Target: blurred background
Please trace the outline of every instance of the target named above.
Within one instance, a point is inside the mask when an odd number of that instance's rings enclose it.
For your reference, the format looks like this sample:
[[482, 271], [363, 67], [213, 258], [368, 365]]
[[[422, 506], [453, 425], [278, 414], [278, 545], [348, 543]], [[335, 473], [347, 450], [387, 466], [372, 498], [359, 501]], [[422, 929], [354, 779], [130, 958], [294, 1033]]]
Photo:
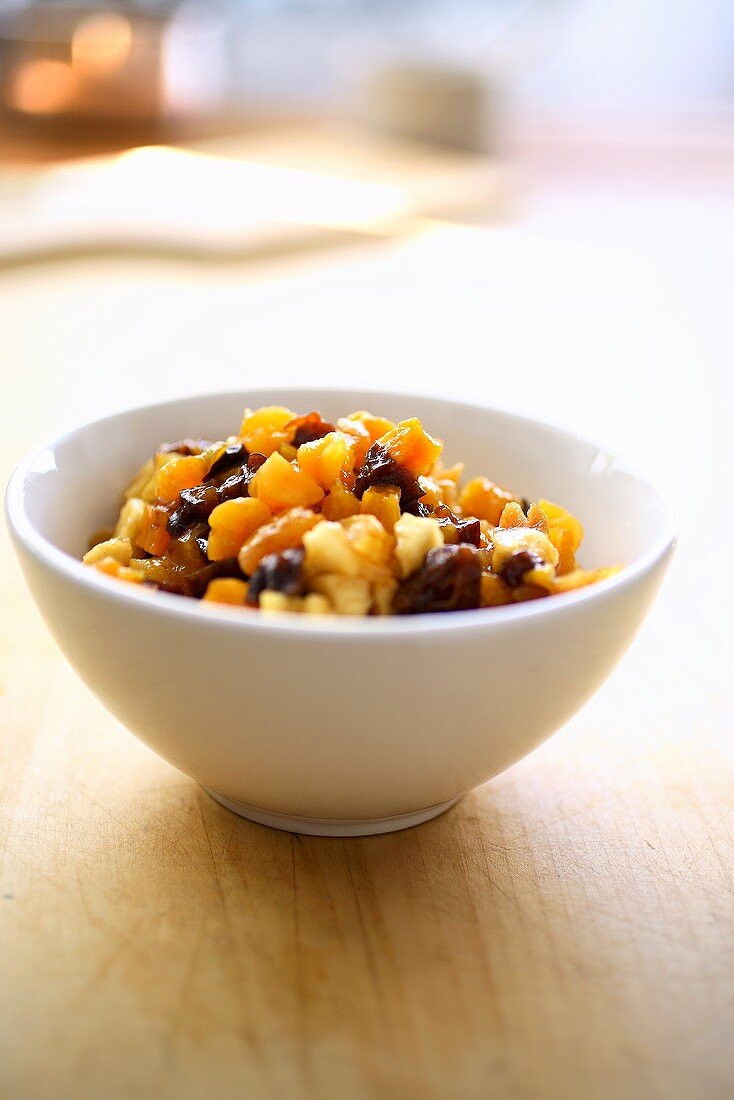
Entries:
[[[30, 0], [0, 5], [0, 329], [4, 335], [3, 371], [11, 385], [6, 434], [21, 446], [71, 420], [119, 406], [187, 392], [267, 381], [329, 383], [349, 379], [473, 395], [573, 422], [667, 466], [673, 440], [728, 392], [729, 288], [734, 271], [734, 8], [728, 0], [201, 0], [108, 3]], [[34, 427], [14, 415], [22, 379], [33, 389]]]
[[[498, 137], [492, 123], [574, 125], [590, 130], [622, 129], [632, 124], [638, 139], [651, 124], [674, 128], [726, 115], [732, 108], [734, 12], [727, 0], [678, 0], [674, 5], [661, 0], [440, 0], [150, 0], [146, 3], [96, 3], [91, 0], [27, 0], [20, 2], [0, 4], [3, 121], [19, 148], [21, 132], [70, 151], [84, 142], [123, 146], [134, 138], [171, 137], [308, 116], [379, 121], [384, 126], [418, 128], [426, 138], [491, 150]], [[453, 78], [450, 100], [454, 113], [436, 117], [429, 105], [450, 73]]]

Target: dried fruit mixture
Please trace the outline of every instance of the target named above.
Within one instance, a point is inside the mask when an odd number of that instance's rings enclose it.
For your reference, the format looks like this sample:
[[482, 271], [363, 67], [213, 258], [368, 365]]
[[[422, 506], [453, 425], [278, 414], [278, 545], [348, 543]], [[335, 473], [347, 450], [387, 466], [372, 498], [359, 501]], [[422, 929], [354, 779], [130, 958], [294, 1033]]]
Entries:
[[531, 503], [482, 476], [462, 482], [462, 465], [445, 466], [441, 446], [415, 417], [396, 423], [360, 410], [330, 424], [315, 411], [299, 417], [286, 407], [246, 409], [238, 434], [218, 442], [189, 438], [161, 445], [128, 486], [115, 528], [98, 533], [83, 562], [116, 578], [191, 597], [269, 612], [351, 615], [406, 615], [501, 606], [550, 596], [597, 582], [617, 571], [612, 568], [585, 571], [575, 561], [584, 533], [579, 521], [558, 505], [544, 499]]

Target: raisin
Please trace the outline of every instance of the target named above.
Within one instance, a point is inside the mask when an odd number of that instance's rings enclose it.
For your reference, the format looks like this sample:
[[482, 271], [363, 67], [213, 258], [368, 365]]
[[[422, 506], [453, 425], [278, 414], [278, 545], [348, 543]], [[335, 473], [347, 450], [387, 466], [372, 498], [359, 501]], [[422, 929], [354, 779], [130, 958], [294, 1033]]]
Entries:
[[180, 595], [201, 599], [210, 581], [216, 578], [225, 577], [234, 577], [244, 579], [235, 559], [227, 559], [219, 562], [208, 563], [195, 570], [188, 571], [179, 567], [166, 568], [165, 572], [143, 582], [153, 585], [160, 590]]
[[[418, 517], [425, 518], [432, 515], [431, 509], [423, 502], [419, 500], [409, 500], [402, 509], [404, 513], [406, 512]], [[401, 496], [401, 504], [402, 502], [402, 494]]]
[[335, 426], [325, 421], [315, 411], [292, 420], [285, 427], [294, 431], [291, 441], [292, 445], [297, 448], [304, 444], [313, 442], [336, 430]]
[[228, 445], [224, 451], [215, 461], [210, 468], [207, 476], [205, 480], [208, 482], [215, 479], [218, 476], [230, 470], [234, 467], [246, 463], [250, 455], [243, 443], [237, 442]]
[[167, 531], [175, 537], [180, 537], [197, 523], [207, 521], [210, 514], [217, 505], [225, 501], [249, 495], [249, 485], [256, 472], [265, 461], [265, 456], [256, 453], [249, 456], [244, 464], [232, 470], [221, 484], [209, 481], [189, 489], [181, 490], [177, 504], [167, 523]]
[[235, 558], [216, 562], [208, 562], [206, 554], [209, 526], [204, 522], [195, 524], [172, 543], [169, 553], [164, 558], [148, 559], [144, 567], [145, 581], [164, 591], [196, 598], [202, 597], [210, 580], [219, 577], [244, 577]]
[[527, 498], [522, 497], [520, 503], [523, 512], [524, 512], [526, 516], [531, 506], [532, 502], [527, 499]]
[[477, 518], [459, 518], [445, 503], [440, 503], [433, 512], [441, 527], [453, 526], [456, 532], [456, 542], [470, 544], [478, 548], [481, 543], [481, 524]]
[[176, 507], [169, 517], [167, 524], [167, 531], [173, 536], [179, 538], [198, 522], [205, 521], [219, 502], [218, 486], [212, 484], [203, 484], [193, 488], [182, 490], [179, 495]]
[[198, 599], [202, 598], [211, 580], [218, 578], [233, 578], [244, 579], [236, 559], [226, 559], [219, 562], [209, 563], [193, 573], [188, 575], [185, 582], [186, 591], [182, 594], [193, 596]]
[[206, 522], [198, 522], [170, 546], [167, 556], [173, 566], [189, 573], [195, 572], [203, 566], [208, 564], [206, 552], [209, 528]]
[[176, 442], [163, 444], [157, 448], [157, 453], [162, 454], [175, 453], [187, 456], [198, 456], [212, 444], [208, 440], [196, 439], [187, 437]]
[[470, 544], [477, 548], [481, 546], [481, 537], [482, 533], [480, 521], [475, 518], [468, 518], [466, 519], [461, 519], [457, 525], [458, 539], [459, 543], [463, 543]]
[[543, 565], [542, 559], [538, 555], [526, 550], [521, 550], [509, 557], [503, 564], [499, 571], [501, 577], [510, 588], [515, 588], [522, 584], [525, 575], [534, 568]]
[[416, 477], [392, 457], [384, 445], [377, 441], [368, 450], [362, 466], [358, 472], [354, 488], [355, 495], [360, 499], [368, 488], [378, 485], [390, 485], [399, 488], [401, 493], [401, 510], [406, 511], [424, 495], [424, 491]]
[[248, 593], [248, 603], [257, 605], [260, 593], [265, 590], [274, 590], [289, 595], [298, 595], [304, 591], [303, 566], [305, 551], [303, 547], [296, 547], [263, 557], [250, 578]]
[[416, 614], [428, 612], [443, 612], [479, 608], [481, 601], [481, 564], [477, 550], [469, 544], [451, 544], [429, 550], [423, 565], [401, 583], [393, 599], [393, 609], [396, 614]]
[[233, 470], [218, 488], [219, 503], [240, 497], [245, 497], [249, 495], [249, 486], [255, 474], [266, 461], [265, 455], [254, 453], [249, 456], [245, 464]]

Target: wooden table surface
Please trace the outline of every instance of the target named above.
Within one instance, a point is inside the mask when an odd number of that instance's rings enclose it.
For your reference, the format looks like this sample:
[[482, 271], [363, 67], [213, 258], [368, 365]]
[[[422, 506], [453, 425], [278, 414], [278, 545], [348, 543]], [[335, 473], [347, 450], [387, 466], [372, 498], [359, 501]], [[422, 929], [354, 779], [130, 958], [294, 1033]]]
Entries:
[[616, 194], [548, 189], [526, 195], [513, 222], [487, 229], [424, 225], [399, 240], [328, 254], [211, 267], [160, 260], [78, 260], [0, 272], [2, 474], [38, 440], [90, 415], [163, 396], [265, 380], [415, 385], [515, 405], [576, 425], [662, 471], [678, 495], [684, 524], [681, 547], [657, 604], [631, 651], [590, 705], [551, 741], [438, 820], [404, 833], [352, 841], [296, 837], [243, 822], [209, 800], [193, 783], [142, 746], [102, 709], [69, 669], [35, 612], [3, 534], [0, 576], [0, 838], [2, 845], [0, 988], [0, 1092], [10, 1098], [330, 1098], [727, 1100], [734, 1091], [734, 775], [731, 676], [731, 287], [734, 274], [734, 201], [724, 193]]

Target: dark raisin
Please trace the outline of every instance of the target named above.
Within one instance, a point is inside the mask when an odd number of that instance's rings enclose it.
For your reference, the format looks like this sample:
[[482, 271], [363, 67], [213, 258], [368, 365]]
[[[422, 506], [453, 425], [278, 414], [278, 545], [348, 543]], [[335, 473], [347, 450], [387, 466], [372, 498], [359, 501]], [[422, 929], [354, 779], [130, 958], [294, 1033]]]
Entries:
[[332, 424], [323, 420], [320, 415], [315, 411], [292, 420], [285, 427], [293, 431], [291, 442], [293, 446], [297, 448], [306, 443], [315, 441], [336, 430]]
[[456, 533], [455, 542], [470, 544], [478, 548], [481, 543], [481, 526], [479, 520], [475, 518], [459, 518], [445, 503], [440, 503], [433, 513], [442, 528], [453, 527]]
[[458, 542], [472, 545], [479, 549], [481, 542], [481, 525], [479, 519], [473, 518], [460, 519], [456, 527], [458, 535]]
[[172, 593], [202, 599], [210, 580], [221, 577], [234, 577], [242, 579], [243, 575], [235, 559], [227, 559], [222, 561], [203, 564], [199, 569], [189, 570], [179, 567], [170, 567], [164, 576], [157, 577], [151, 581], [158, 589]]
[[303, 566], [305, 551], [303, 547], [299, 547], [268, 555], [261, 560], [250, 579], [248, 590], [248, 602], [253, 605], [257, 604], [261, 592], [267, 589], [281, 592], [287, 595], [298, 595], [304, 591]]
[[232, 470], [220, 485], [210, 481], [180, 492], [176, 507], [167, 523], [167, 531], [175, 537], [179, 537], [197, 523], [207, 521], [210, 514], [219, 503], [240, 497], [249, 496], [249, 485], [258, 469], [266, 461], [265, 456], [256, 453], [249, 456], [246, 463]]
[[157, 587], [168, 592], [199, 598], [203, 596], [209, 581], [217, 577], [244, 577], [235, 558], [217, 562], [209, 562], [206, 555], [209, 530], [207, 522], [197, 522], [173, 542], [166, 557], [150, 563], [152, 567], [150, 578]]
[[218, 487], [213, 484], [203, 484], [189, 489], [181, 490], [176, 505], [167, 522], [167, 531], [173, 536], [179, 538], [195, 524], [207, 520], [210, 514], [219, 502], [219, 494]]
[[239, 442], [228, 445], [224, 451], [215, 461], [210, 468], [206, 478], [207, 482], [213, 480], [219, 475], [230, 470], [234, 467], [246, 463], [249, 456], [249, 453], [244, 445]]
[[191, 438], [187, 437], [176, 442], [162, 444], [157, 450], [158, 454], [175, 453], [187, 456], [198, 456], [212, 444], [207, 440]]
[[249, 495], [249, 486], [255, 474], [266, 461], [265, 455], [254, 453], [249, 456], [245, 464], [233, 470], [218, 487], [219, 503], [240, 497], [245, 497]]
[[501, 577], [510, 588], [515, 588], [522, 584], [526, 574], [534, 568], [543, 564], [539, 556], [527, 550], [521, 550], [509, 557], [498, 571]]
[[416, 614], [428, 612], [442, 612], [476, 608], [480, 606], [481, 598], [480, 582], [482, 569], [478, 552], [473, 546], [465, 544], [450, 544], [430, 550], [423, 565], [401, 583], [393, 599], [393, 609], [396, 614]]
[[188, 572], [193, 572], [208, 564], [207, 553], [207, 544], [209, 529], [207, 522], [197, 522], [179, 538], [171, 544], [167, 556], [174, 566]]
[[217, 578], [235, 577], [242, 580], [243, 576], [236, 559], [226, 559], [221, 561], [209, 563], [193, 573], [186, 578], [184, 594], [193, 596], [198, 599], [202, 598], [210, 581]]
[[401, 509], [405, 511], [416, 502], [425, 494], [418, 480], [413, 474], [394, 459], [384, 445], [377, 441], [369, 449], [357, 476], [354, 488], [355, 495], [360, 499], [368, 488], [378, 485], [390, 485], [399, 488], [401, 493]]
[[527, 499], [527, 498], [522, 497], [520, 503], [523, 512], [524, 512], [526, 516], [531, 506], [532, 502]]
[[[410, 500], [402, 507], [402, 511], [406, 512], [418, 517], [425, 518], [432, 515], [431, 509], [423, 501], [417, 500]], [[402, 504], [402, 493], [401, 495], [401, 506]]]

